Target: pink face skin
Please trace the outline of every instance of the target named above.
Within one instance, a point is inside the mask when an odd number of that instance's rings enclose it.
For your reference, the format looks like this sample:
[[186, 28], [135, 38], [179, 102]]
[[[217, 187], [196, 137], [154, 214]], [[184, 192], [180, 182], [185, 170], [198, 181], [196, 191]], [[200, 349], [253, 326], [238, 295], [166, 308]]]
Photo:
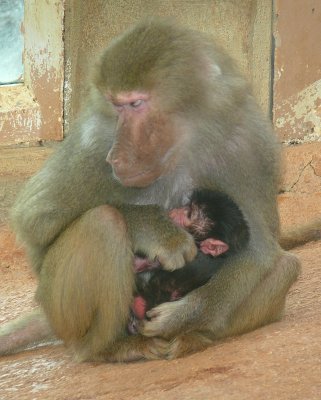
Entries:
[[178, 146], [175, 147], [182, 131], [176, 128], [173, 117], [169, 117], [162, 109], [157, 98], [145, 92], [134, 91], [132, 92], [122, 92], [117, 94], [107, 93], [105, 96], [107, 101], [111, 103], [115, 111], [117, 118], [114, 143], [107, 156], [106, 161], [112, 166], [114, 176], [123, 186], [145, 187], [151, 184], [161, 176], [167, 173], [172, 167], [176, 165], [176, 160], [178, 156]]
[[160, 268], [160, 264], [158, 260], [149, 260], [148, 258], [144, 257], [140, 257], [136, 255], [135, 254], [134, 261], [134, 272], [137, 273], [158, 268]]
[[110, 94], [106, 94], [107, 100], [111, 102], [117, 112], [117, 113], [121, 114], [125, 112], [128, 113], [139, 113], [143, 112], [148, 108], [150, 96], [146, 93], [142, 92], [135, 91], [131, 92], [124, 92], [114, 96]]
[[[193, 205], [174, 209], [169, 212], [169, 217], [178, 225], [186, 229], [193, 228], [191, 231], [196, 230], [204, 231], [208, 230], [208, 221], [201, 208], [197, 206], [192, 204]], [[227, 244], [220, 240], [213, 238], [208, 238], [200, 242], [200, 250], [205, 254], [209, 254], [215, 257], [226, 252], [230, 248]]]
[[184, 207], [174, 209], [169, 212], [170, 218], [178, 225], [188, 230], [190, 230], [192, 234], [197, 232], [204, 233], [208, 232], [213, 224], [209, 219], [204, 212], [203, 208], [193, 202], [189, 205]]
[[192, 220], [190, 212], [190, 206], [186, 206], [184, 207], [172, 209], [169, 213], [169, 216], [175, 224], [182, 227], [187, 229], [187, 228], [191, 226], [192, 222]]

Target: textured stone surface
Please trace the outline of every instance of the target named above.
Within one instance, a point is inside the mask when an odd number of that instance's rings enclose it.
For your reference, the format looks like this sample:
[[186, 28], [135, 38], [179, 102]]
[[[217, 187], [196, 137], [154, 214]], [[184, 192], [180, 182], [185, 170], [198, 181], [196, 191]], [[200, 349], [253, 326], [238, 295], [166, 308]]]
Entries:
[[321, 218], [321, 143], [312, 143], [295, 146], [284, 147], [283, 156], [283, 162], [284, 168], [281, 186], [282, 193], [279, 197], [279, 203], [282, 225], [287, 226], [309, 222], [314, 218]]
[[281, 189], [286, 192], [303, 193], [308, 193], [321, 192], [321, 143], [313, 143], [287, 147], [284, 147], [283, 156], [283, 160], [284, 168]]

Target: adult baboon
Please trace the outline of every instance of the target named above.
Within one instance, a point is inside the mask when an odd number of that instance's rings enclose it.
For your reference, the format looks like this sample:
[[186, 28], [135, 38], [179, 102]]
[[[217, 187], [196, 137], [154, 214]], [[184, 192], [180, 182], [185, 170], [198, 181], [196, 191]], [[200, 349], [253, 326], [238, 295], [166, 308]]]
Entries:
[[[146, 19], [114, 40], [104, 53], [97, 68], [93, 97], [71, 134], [56, 153], [28, 183], [18, 198], [12, 213], [15, 230], [26, 246], [30, 259], [39, 279], [37, 297], [55, 334], [74, 349], [80, 360], [109, 359], [124, 360], [140, 358], [174, 357], [202, 348], [216, 339], [241, 333], [278, 319], [283, 309], [286, 293], [300, 272], [300, 265], [296, 257], [282, 250], [279, 245], [279, 221], [276, 201], [279, 177], [279, 146], [268, 122], [263, 118], [246, 82], [235, 69], [230, 59], [206, 36], [164, 20]], [[223, 191], [237, 204], [248, 224], [250, 235], [249, 245], [227, 261], [211, 281], [177, 301], [162, 304], [150, 312], [151, 320], [145, 323], [140, 335], [126, 337], [126, 327], [134, 289], [133, 253], [140, 251], [152, 259], [157, 257], [166, 270], [175, 270], [195, 256], [196, 248], [192, 237], [168, 218], [166, 211], [184, 204], [193, 190], [199, 187]]]

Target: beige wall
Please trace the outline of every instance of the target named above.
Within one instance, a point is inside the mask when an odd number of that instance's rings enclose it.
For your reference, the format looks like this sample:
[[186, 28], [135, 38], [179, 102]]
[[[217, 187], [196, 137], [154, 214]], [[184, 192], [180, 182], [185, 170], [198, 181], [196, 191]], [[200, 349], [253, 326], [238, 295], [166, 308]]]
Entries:
[[282, 141], [286, 143], [302, 143], [312, 141], [321, 141], [321, 4], [320, 0], [275, 0], [275, 20], [274, 25], [275, 47], [274, 102], [274, 124], [277, 132]]
[[270, 97], [271, 49], [271, 26], [272, 2], [263, 0], [132, 0], [66, 0], [65, 38], [66, 52], [65, 116], [66, 120], [66, 129], [80, 108], [88, 89], [88, 73], [93, 61], [112, 38], [143, 17], [151, 15], [170, 16], [187, 25], [198, 30], [207, 32], [219, 41], [237, 61], [241, 69], [248, 78], [252, 84], [254, 92], [265, 111], [269, 113]]

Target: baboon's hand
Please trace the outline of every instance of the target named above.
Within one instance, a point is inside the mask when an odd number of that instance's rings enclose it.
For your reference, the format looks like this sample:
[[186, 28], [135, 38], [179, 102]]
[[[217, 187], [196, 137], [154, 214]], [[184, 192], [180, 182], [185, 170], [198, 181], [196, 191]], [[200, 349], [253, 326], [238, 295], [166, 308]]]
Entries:
[[177, 301], [164, 303], [154, 308], [146, 313], [149, 320], [145, 320], [140, 327], [140, 333], [147, 337], [151, 337], [158, 336], [156, 337], [170, 338], [175, 336], [179, 332], [183, 331], [185, 319], [181, 317], [184, 316], [183, 310], [186, 305], [185, 298]]
[[146, 253], [149, 259], [157, 259], [165, 270], [169, 270], [171, 271], [182, 267], [188, 262], [193, 260], [196, 255], [197, 249], [193, 237], [182, 229], [178, 229], [176, 234], [171, 236], [161, 237], [159, 239], [156, 243], [153, 243], [149, 249], [146, 249]]
[[165, 270], [174, 270], [182, 267], [188, 262], [193, 260], [197, 253], [197, 249], [193, 237], [184, 230], [176, 225], [160, 207], [154, 205], [146, 206], [122, 205], [119, 208], [123, 215], [127, 225], [129, 234], [134, 252], [142, 252], [149, 260], [158, 260]]

